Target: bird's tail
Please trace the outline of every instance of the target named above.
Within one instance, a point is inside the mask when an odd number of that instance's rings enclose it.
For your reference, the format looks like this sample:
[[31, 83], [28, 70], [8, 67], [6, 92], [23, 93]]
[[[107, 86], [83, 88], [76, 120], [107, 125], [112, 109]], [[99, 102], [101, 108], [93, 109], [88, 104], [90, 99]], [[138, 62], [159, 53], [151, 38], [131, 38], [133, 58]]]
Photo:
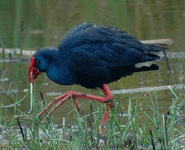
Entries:
[[170, 45], [174, 42], [170, 39], [157, 39], [155, 40], [149, 40], [141, 41], [143, 44], [147, 46], [149, 51], [148, 52], [149, 54], [153, 54], [158, 56], [162, 58], [164, 56], [163, 53], [170, 48]]
[[151, 66], [147, 66], [143, 65], [143, 66], [137, 68], [137, 66], [134, 71], [136, 72], [149, 71], [154, 70], [158, 70], [159, 68], [157, 65], [153, 64], [149, 65]]
[[159, 43], [155, 44], [145, 44], [149, 49], [148, 53], [151, 54], [157, 55], [158, 56], [162, 59], [164, 56], [165, 51], [169, 49], [170, 47], [170, 45], [168, 44]]
[[[152, 44], [154, 43], [150, 44], [146, 43], [148, 44], [144, 44], [148, 47], [148, 51], [145, 52], [146, 54], [151, 56], [154, 57], [158, 56], [161, 58], [153, 61], [148, 61], [141, 63], [136, 64], [135, 66], [136, 68], [140, 68], [144, 66], [147, 67], [153, 66], [152, 65], [154, 61], [158, 61], [162, 59], [164, 57], [165, 51], [169, 49], [170, 48], [170, 44], [158, 43]], [[151, 70], [155, 70], [157, 68], [153, 69], [151, 67]]]

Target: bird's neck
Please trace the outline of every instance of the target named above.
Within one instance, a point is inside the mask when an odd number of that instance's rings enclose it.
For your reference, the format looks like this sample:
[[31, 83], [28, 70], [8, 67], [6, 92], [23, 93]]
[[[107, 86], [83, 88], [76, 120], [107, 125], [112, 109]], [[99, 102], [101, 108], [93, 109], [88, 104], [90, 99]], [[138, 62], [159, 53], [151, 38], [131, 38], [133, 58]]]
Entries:
[[73, 81], [73, 77], [70, 73], [67, 67], [57, 67], [55, 66], [50, 69], [48, 69], [48, 71], [46, 73], [49, 79], [50, 79], [58, 84], [65, 85], [70, 85], [74, 83]]
[[49, 79], [50, 79], [55, 82], [59, 84], [65, 85], [69, 85], [73, 84], [73, 80], [72, 82], [73, 77], [70, 72], [68, 66], [69, 68], [68, 63], [69, 65], [69, 60], [65, 59], [63, 59], [63, 56], [62, 58], [58, 51], [52, 51], [54, 52], [50, 53], [50, 62], [48, 66], [48, 68], [46, 72], [47, 75]]

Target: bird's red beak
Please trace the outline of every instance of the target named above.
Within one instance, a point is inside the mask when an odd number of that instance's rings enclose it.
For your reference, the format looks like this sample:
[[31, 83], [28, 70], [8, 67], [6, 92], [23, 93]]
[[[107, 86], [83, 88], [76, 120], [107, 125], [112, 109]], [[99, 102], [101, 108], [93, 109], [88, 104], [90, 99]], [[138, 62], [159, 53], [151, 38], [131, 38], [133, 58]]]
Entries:
[[35, 68], [34, 69], [34, 64], [35, 60], [34, 57], [31, 57], [29, 70], [28, 75], [30, 84], [31, 82], [32, 84], [41, 72]]

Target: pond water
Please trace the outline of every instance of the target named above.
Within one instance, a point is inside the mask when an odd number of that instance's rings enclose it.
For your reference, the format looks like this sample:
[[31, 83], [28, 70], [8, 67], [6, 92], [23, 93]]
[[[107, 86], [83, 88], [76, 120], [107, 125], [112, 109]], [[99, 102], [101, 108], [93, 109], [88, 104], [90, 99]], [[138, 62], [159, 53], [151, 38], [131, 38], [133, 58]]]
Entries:
[[[177, 1], [169, 0], [157, 0], [153, 1], [141, 0], [136, 1], [134, 0], [125, 1], [121, 0], [116, 1], [108, 0], [98, 0], [90, 1], [82, 0], [78, 1], [72, 0], [69, 1], [65, 0], [42, 1], [38, 0], [33, 1], [29, 0], [20, 2], [18, 1], [9, 0], [9, 2], [4, 2], [0, 7], [1, 20], [0, 25], [1, 25], [0, 34], [5, 48], [22, 47], [22, 49], [35, 49], [43, 47], [56, 47], [59, 42], [61, 37], [70, 29], [84, 22], [91, 22], [103, 25], [107, 25], [114, 26], [127, 31], [132, 35], [136, 37], [140, 40], [161, 39], [165, 39], [169, 38], [173, 40], [173, 43], [170, 48], [169, 52], [182, 52], [185, 45], [184, 39], [185, 35], [185, 1], [181, 0]], [[165, 59], [156, 63], [161, 68], [157, 71], [153, 71], [138, 73], [136, 73], [129, 77], [123, 78], [116, 82], [110, 84], [110, 88], [113, 90], [120, 89], [126, 89], [144, 87], [150, 87], [164, 85], [183, 83], [184, 67], [184, 61], [177, 58], [175, 59], [169, 59], [170, 69], [171, 67], [173, 73], [169, 74], [168, 66]], [[9, 105], [23, 98], [28, 90], [29, 90], [28, 73], [29, 62], [20, 63], [0, 62], [0, 89], [1, 105]], [[45, 99], [48, 103], [58, 95], [70, 90], [76, 90], [81, 92], [102, 95], [100, 89], [94, 90], [89, 90], [78, 85], [70, 86], [64, 86], [58, 85], [49, 80], [45, 74], [41, 74], [36, 82], [34, 91], [37, 102], [41, 102], [40, 91], [43, 93]], [[151, 98], [155, 99], [155, 92], [146, 92], [144, 93], [139, 93], [119, 95], [114, 95], [115, 98], [120, 99], [120, 106], [126, 110], [128, 106], [128, 100], [131, 98], [134, 104], [138, 100], [138, 121], [142, 122], [146, 117], [143, 112], [152, 113], [147, 104], [151, 106]], [[73, 120], [73, 115], [71, 114], [67, 115], [75, 106], [71, 100], [68, 100], [65, 104], [58, 109], [54, 114], [54, 122], [60, 124], [61, 122], [61, 117], [67, 117], [67, 121]], [[169, 90], [159, 91], [157, 93], [159, 108], [162, 113], [166, 113], [169, 109], [173, 97]], [[28, 95], [17, 107], [23, 112], [27, 113], [30, 108], [30, 101]], [[4, 115], [7, 121], [13, 117], [14, 109], [10, 108], [3, 108]], [[82, 110], [87, 113], [89, 112], [89, 103], [82, 103]], [[10, 97], [2, 90], [4, 89], [9, 93]], [[21, 28], [21, 23], [24, 19], [23, 28]], [[79, 100], [80, 104], [85, 100]], [[17, 115], [21, 113], [16, 112]]]

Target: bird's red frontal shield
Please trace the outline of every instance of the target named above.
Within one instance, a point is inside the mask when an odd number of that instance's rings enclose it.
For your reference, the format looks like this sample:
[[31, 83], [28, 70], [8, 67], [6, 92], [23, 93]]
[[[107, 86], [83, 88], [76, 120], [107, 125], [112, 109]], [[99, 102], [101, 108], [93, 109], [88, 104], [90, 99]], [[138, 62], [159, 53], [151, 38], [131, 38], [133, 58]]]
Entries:
[[30, 84], [31, 82], [32, 84], [41, 72], [35, 68], [34, 69], [34, 64], [35, 60], [34, 57], [31, 57], [29, 70], [28, 75]]

